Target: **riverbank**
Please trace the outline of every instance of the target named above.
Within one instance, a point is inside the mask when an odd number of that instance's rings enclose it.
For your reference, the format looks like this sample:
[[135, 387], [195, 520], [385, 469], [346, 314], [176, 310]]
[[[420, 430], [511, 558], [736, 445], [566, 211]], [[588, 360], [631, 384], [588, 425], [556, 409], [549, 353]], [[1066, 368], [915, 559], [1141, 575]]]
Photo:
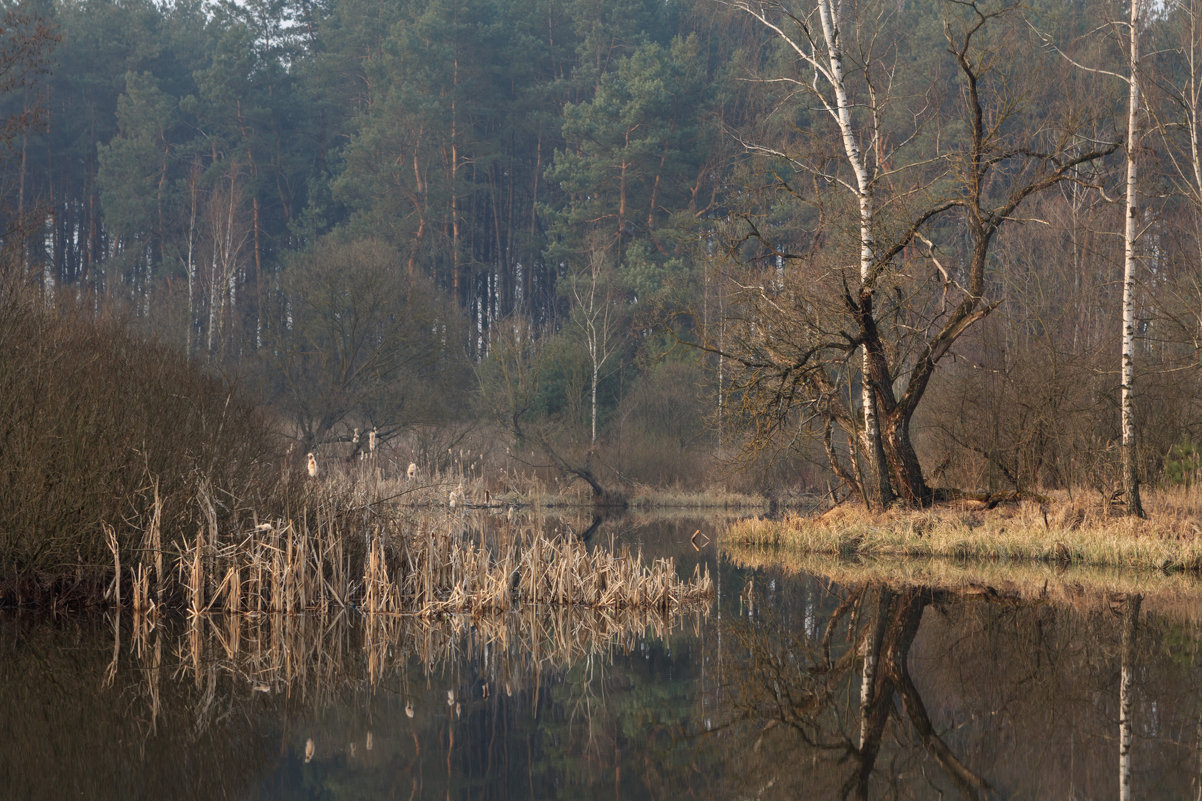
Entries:
[[1131, 519], [1100, 499], [1064, 493], [991, 505], [992, 499], [961, 499], [922, 510], [896, 509], [877, 515], [860, 507], [840, 506], [818, 515], [788, 516], [778, 520], [752, 518], [733, 524], [726, 535], [732, 543], [846, 557], [916, 557], [982, 561], [1029, 562], [1067, 566], [1101, 566], [1168, 571], [1202, 572], [1202, 492], [1189, 489], [1148, 491], [1146, 501], [1147, 519]]

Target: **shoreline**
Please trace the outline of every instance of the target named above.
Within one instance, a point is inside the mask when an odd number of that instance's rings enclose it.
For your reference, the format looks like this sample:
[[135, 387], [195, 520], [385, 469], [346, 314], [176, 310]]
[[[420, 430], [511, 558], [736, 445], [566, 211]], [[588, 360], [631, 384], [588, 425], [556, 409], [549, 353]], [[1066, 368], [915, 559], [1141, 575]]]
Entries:
[[774, 548], [846, 558], [935, 558], [989, 563], [1108, 567], [1202, 574], [1202, 513], [1193, 492], [1170, 491], [1150, 493], [1149, 516], [1144, 519], [1126, 517], [1107, 506], [1061, 496], [1043, 497], [990, 508], [979, 502], [960, 500], [920, 510], [896, 509], [874, 514], [862, 508], [841, 506], [816, 515], [786, 516], [781, 519], [751, 518], [734, 523], [725, 534], [731, 543], [760, 548]]

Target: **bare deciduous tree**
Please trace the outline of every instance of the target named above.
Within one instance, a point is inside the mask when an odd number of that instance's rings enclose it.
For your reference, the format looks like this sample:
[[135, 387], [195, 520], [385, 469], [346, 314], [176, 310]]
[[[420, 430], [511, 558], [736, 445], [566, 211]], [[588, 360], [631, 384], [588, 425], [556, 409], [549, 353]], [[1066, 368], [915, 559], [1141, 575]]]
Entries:
[[604, 250], [594, 249], [588, 253], [587, 274], [574, 276], [570, 283], [570, 289], [575, 305], [573, 309], [573, 321], [582, 334], [589, 359], [590, 372], [590, 446], [595, 448], [597, 440], [597, 390], [601, 370], [616, 350], [618, 343], [615, 334], [618, 310], [612, 287], [611, 279], [606, 268], [606, 255]]
[[[772, 163], [771, 183], [777, 197], [809, 216], [801, 223], [812, 243], [799, 251], [784, 244], [791, 236], [771, 219], [745, 213], [746, 230], [735, 244], [746, 262], [750, 243], [768, 270], [741, 285], [741, 308], [736, 313], [737, 342], [725, 350], [741, 364], [744, 414], [756, 422], [758, 440], [796, 421], [796, 415], [836, 422], [847, 435], [851, 469], [838, 465], [836, 448], [828, 447], [836, 474], [857, 488], [871, 508], [887, 507], [895, 496], [917, 505], [933, 499], [911, 439], [910, 424], [937, 367], [963, 333], [998, 307], [991, 252], [999, 232], [1029, 197], [1075, 176], [1080, 166], [1113, 151], [1118, 144], [1088, 146], [1079, 129], [1091, 122], [1073, 108], [1038, 122], [1023, 106], [1024, 82], [1035, 80], [1027, 64], [1018, 65], [1014, 50], [1029, 45], [1023, 56], [1039, 54], [1010, 2], [948, 0], [945, 6], [944, 53], [925, 93], [902, 96], [898, 75], [903, 66], [896, 52], [876, 53], [890, 9], [873, 1], [836, 6], [824, 0], [802, 10], [787, 2], [754, 3], [737, 0], [728, 5], [761, 23], [791, 56], [796, 70], [760, 79], [787, 89], [781, 115], [803, 117], [793, 106], [801, 99], [818, 110], [776, 141], [748, 138], [747, 149]], [[953, 69], [960, 86], [959, 107], [953, 115], [932, 100], [944, 69]], [[843, 258], [855, 247], [855, 269]]]

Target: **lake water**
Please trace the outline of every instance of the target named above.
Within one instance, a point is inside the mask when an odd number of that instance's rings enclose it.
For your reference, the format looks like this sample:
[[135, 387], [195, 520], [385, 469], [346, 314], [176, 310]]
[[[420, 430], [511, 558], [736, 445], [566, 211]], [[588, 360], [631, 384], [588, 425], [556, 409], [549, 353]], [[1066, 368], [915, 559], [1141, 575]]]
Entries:
[[[1202, 795], [1202, 592], [1183, 580], [1140, 597], [1059, 582], [1060, 592], [1020, 592], [977, 585], [964, 594], [907, 583], [887, 584], [855, 569], [796, 571], [765, 560], [758, 567], [717, 547], [714, 521], [607, 522], [589, 541], [607, 548], [610, 536], [642, 548], [645, 556], [675, 555], [682, 575], [703, 559], [718, 580], [720, 597], [711, 609], [670, 621], [531, 610], [490, 621], [393, 619], [368, 625], [353, 617], [180, 621], [138, 631], [130, 618], [0, 616], [0, 798], [28, 799], [693, 798], [1116, 798], [1124, 781], [1135, 798], [1193, 799]], [[699, 551], [689, 540], [698, 528], [711, 540]], [[865, 653], [871, 658], [864, 705]]]

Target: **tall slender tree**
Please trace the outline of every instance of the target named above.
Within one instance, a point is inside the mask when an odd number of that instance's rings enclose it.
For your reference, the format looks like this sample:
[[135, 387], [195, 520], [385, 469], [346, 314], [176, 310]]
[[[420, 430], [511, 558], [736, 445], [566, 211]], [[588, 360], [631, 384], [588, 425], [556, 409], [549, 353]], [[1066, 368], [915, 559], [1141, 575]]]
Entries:
[[1129, 0], [1128, 89], [1125, 208], [1122, 316], [1122, 345], [1120, 382], [1122, 483], [1127, 512], [1133, 516], [1144, 517], [1140, 491], [1134, 398], [1135, 364], [1135, 307], [1137, 247], [1141, 224], [1138, 200], [1138, 155], [1141, 145], [1141, 91], [1142, 67], [1140, 62], [1141, 0]]

